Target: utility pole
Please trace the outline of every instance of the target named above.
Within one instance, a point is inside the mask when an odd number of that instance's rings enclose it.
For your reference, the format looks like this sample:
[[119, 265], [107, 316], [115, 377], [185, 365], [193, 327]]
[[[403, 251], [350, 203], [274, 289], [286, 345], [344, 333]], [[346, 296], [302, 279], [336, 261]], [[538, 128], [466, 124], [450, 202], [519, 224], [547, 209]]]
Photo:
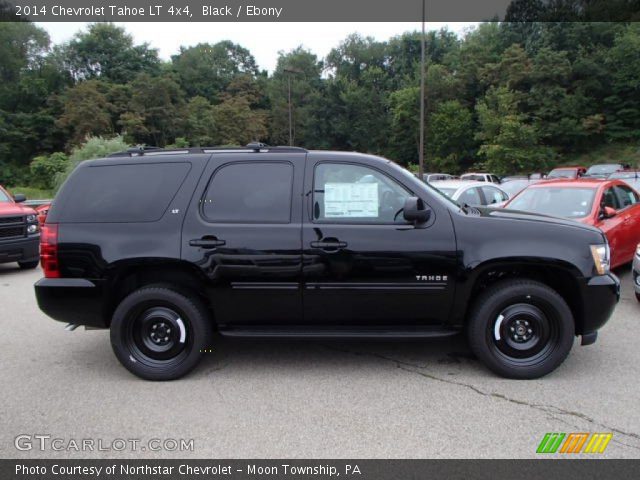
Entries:
[[420, 88], [420, 121], [419, 144], [419, 179], [422, 180], [424, 172], [424, 151], [425, 129], [425, 51], [425, 0], [422, 0], [422, 24], [421, 47], [421, 65]]
[[287, 74], [288, 82], [288, 106], [289, 128], [289, 145], [293, 147], [293, 118], [291, 96], [291, 76], [294, 74], [300, 74], [304, 72], [300, 71], [302, 70], [286, 67], [282, 70]]

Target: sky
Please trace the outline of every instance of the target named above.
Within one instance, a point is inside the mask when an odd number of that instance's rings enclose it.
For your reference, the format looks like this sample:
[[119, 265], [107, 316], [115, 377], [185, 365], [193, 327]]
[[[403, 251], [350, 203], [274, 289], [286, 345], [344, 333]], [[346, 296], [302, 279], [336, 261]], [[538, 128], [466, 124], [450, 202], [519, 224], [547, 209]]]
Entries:
[[[301, 45], [322, 59], [351, 33], [358, 33], [364, 36], [370, 36], [378, 40], [385, 40], [408, 31], [421, 30], [420, 22], [404, 23], [383, 22], [367, 23], [343, 22], [329, 23], [299, 22], [301, 23], [281, 22], [240, 23], [236, 22], [206, 23], [199, 22], [185, 23], [128, 22], [116, 24], [125, 28], [134, 38], [136, 44], [147, 42], [153, 48], [157, 48], [162, 59], [167, 60], [178, 51], [180, 46], [192, 46], [202, 42], [215, 43], [222, 40], [230, 40], [248, 49], [254, 56], [260, 68], [272, 72], [276, 65], [279, 51], [289, 51]], [[52, 42], [56, 44], [63, 43], [71, 39], [76, 32], [86, 29], [87, 23], [77, 22], [42, 22], [37, 24], [48, 31]], [[427, 22], [426, 30], [438, 30], [444, 27], [459, 34], [473, 27], [476, 23], [435, 23]]]

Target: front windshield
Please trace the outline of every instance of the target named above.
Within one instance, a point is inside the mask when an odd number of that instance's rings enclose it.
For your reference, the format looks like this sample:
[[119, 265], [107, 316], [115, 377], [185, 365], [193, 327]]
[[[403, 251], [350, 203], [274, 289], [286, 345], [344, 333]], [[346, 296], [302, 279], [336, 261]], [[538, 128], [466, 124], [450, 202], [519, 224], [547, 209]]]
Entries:
[[575, 170], [569, 169], [556, 169], [552, 171], [548, 174], [548, 178], [573, 178], [575, 175]]
[[504, 191], [511, 197], [516, 196], [514, 195], [521, 191], [529, 185], [529, 180], [513, 180], [508, 182], [507, 182], [500, 185], [503, 191]]
[[595, 175], [610, 174], [622, 168], [617, 164], [605, 164], [603, 165], [596, 165], [592, 166], [587, 170], [586, 175]]
[[591, 211], [592, 206], [595, 194], [595, 189], [586, 188], [539, 187], [526, 189], [510, 203], [507, 208], [515, 210], [519, 210], [554, 216], [570, 218], [581, 218], [587, 216]]
[[0, 188], [0, 202], [9, 202], [11, 201], [7, 194], [2, 190]]

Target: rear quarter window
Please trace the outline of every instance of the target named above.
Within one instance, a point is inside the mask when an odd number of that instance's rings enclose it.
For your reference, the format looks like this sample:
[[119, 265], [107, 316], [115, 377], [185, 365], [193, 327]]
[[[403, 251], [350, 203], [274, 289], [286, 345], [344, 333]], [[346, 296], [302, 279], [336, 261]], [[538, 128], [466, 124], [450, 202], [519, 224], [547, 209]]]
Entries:
[[90, 166], [82, 168], [75, 172], [64, 187], [64, 200], [60, 206], [56, 205], [56, 215], [60, 222], [75, 223], [120, 223], [153, 222], [161, 218], [191, 169], [191, 164], [186, 162], [174, 163], [149, 163]]

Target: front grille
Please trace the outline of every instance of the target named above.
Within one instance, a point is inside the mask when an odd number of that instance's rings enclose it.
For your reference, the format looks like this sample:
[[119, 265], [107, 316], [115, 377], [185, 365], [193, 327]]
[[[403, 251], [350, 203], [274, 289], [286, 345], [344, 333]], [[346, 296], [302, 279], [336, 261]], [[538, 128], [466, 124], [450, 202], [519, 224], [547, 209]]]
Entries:
[[0, 225], [4, 224], [19, 223], [23, 223], [24, 221], [23, 217], [19, 216], [15, 217], [0, 217]]
[[0, 225], [0, 238], [21, 237], [25, 235], [25, 226], [21, 226], [1, 227]]

